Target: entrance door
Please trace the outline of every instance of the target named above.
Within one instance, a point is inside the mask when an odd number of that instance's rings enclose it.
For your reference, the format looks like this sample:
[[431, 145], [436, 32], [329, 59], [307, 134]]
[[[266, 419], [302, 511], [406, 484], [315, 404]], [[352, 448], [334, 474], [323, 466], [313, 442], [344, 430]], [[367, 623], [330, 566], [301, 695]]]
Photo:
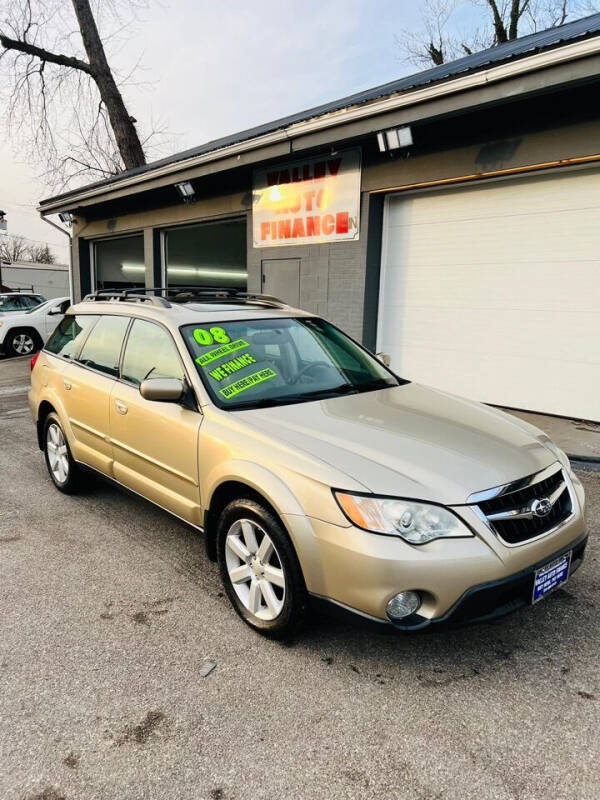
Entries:
[[300, 300], [300, 259], [271, 259], [262, 261], [262, 289], [265, 294], [271, 295], [295, 307], [299, 306]]

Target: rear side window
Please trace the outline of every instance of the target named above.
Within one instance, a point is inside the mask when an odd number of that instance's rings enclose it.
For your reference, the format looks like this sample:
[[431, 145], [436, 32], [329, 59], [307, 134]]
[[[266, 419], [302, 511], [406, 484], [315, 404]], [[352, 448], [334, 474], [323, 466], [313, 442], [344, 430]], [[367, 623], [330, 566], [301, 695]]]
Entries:
[[44, 349], [52, 353], [68, 358], [74, 358], [78, 351], [87, 334], [91, 328], [98, 319], [98, 316], [92, 315], [80, 315], [76, 316], [71, 315], [64, 317], [50, 337]]
[[77, 359], [82, 364], [114, 377], [118, 377], [119, 367], [119, 359], [126, 330], [129, 323], [129, 318], [124, 316], [101, 316], [88, 337]]
[[23, 302], [23, 298], [18, 296], [0, 296], [0, 311], [5, 312], [22, 310], [26, 308], [25, 304]]
[[171, 335], [163, 328], [151, 322], [136, 319], [133, 323], [127, 342], [122, 367], [122, 379], [138, 386], [145, 378], [171, 378], [184, 379], [184, 371]]

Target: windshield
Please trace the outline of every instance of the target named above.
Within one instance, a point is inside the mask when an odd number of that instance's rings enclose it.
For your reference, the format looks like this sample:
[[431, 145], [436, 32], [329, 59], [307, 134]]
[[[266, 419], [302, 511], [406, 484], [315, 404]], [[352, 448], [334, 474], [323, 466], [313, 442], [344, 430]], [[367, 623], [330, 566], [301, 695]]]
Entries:
[[183, 326], [182, 334], [200, 375], [216, 405], [229, 409], [256, 408], [320, 399], [397, 386], [402, 382], [365, 350], [328, 322], [317, 318], [271, 319], [232, 321]]
[[43, 302], [30, 308], [25, 312], [29, 314], [38, 311], [42, 309], [49, 307], [53, 301], [51, 300], [47, 300]]
[[11, 294], [8, 295], [4, 294], [0, 296], [0, 313], [13, 312], [17, 311], [24, 312], [30, 309], [36, 308], [45, 300], [41, 296], [33, 295]]

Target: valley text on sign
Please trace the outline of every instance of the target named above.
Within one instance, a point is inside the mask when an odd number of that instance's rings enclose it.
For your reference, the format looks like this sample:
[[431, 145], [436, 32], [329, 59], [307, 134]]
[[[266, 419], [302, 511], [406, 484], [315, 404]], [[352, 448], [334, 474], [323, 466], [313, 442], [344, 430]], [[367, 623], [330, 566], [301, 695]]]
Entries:
[[359, 236], [360, 180], [360, 150], [352, 149], [333, 154], [254, 171], [253, 212], [253, 233], [254, 247], [267, 247], [340, 241], [357, 240]]

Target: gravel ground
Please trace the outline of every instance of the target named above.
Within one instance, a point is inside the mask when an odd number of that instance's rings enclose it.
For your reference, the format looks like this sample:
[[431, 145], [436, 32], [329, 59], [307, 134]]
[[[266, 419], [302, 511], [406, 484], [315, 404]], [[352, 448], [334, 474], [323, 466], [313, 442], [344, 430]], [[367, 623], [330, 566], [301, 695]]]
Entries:
[[[215, 567], [206, 560], [201, 537], [157, 509], [98, 483], [82, 497], [61, 496], [48, 479], [21, 388], [29, 381], [27, 361], [0, 361], [0, 610], [0, 797], [4, 800], [161, 800], [303, 798], [433, 798], [594, 799], [600, 796], [600, 703], [599, 544], [593, 535], [584, 565], [571, 582], [545, 601], [497, 623], [426, 635], [388, 636], [320, 619], [291, 647], [264, 640], [241, 624], [223, 596]], [[581, 472], [588, 493], [590, 534], [600, 528], [600, 473]]]

